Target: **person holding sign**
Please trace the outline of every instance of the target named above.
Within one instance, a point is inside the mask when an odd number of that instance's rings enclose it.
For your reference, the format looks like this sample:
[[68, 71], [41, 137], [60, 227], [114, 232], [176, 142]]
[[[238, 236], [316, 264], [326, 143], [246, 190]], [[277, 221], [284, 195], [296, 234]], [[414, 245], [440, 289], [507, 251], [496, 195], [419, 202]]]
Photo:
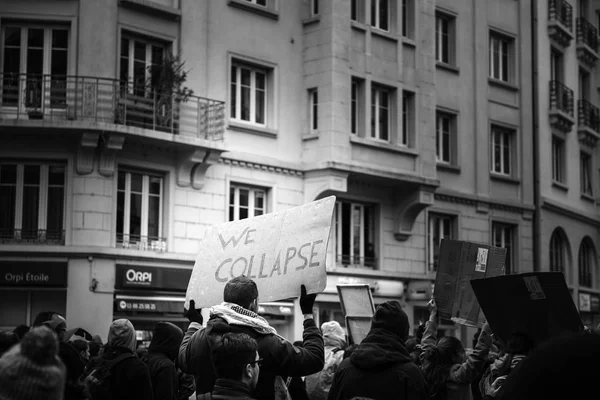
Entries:
[[191, 322], [180, 348], [178, 361], [182, 370], [195, 376], [197, 394], [212, 392], [217, 377], [212, 364], [211, 348], [226, 333], [245, 333], [257, 341], [259, 355], [263, 360], [254, 396], [259, 399], [271, 400], [275, 398], [275, 383], [283, 381], [278, 376], [306, 376], [322, 370], [324, 363], [324, 342], [322, 334], [316, 325], [312, 314], [316, 294], [307, 294], [305, 286], [301, 285], [300, 307], [304, 316], [303, 347], [296, 347], [278, 334], [274, 328], [270, 326], [266, 320], [257, 314], [259, 293], [255, 282], [243, 275], [227, 281], [223, 296], [224, 302], [219, 305], [211, 307], [210, 316], [206, 329], [202, 329], [202, 319], [193, 301], [190, 301], [190, 308], [186, 313]]
[[434, 298], [428, 304], [430, 315], [421, 344], [422, 348], [421, 359], [423, 373], [429, 384], [429, 398], [433, 400], [473, 400], [470, 384], [483, 369], [492, 343], [491, 330], [489, 324], [485, 323], [477, 341], [474, 351], [467, 357], [461, 342], [455, 337], [445, 336], [438, 341], [436, 337], [438, 328], [437, 319], [437, 308]]

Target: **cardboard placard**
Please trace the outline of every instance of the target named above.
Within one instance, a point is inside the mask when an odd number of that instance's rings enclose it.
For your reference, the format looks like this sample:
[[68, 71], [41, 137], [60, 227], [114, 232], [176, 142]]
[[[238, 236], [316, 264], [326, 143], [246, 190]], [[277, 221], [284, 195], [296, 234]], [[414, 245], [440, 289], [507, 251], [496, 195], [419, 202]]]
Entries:
[[348, 330], [348, 334], [351, 344], [360, 344], [370, 331], [372, 321], [372, 317], [353, 317], [345, 316], [346, 326]]
[[471, 285], [475, 294], [493, 332], [506, 342], [510, 339], [513, 333], [525, 333], [537, 344], [563, 332], [579, 332], [583, 329], [583, 325], [562, 273], [558, 272], [539, 272], [472, 280]]
[[280, 212], [213, 226], [207, 230], [201, 243], [198, 254], [187, 289], [185, 307], [189, 307], [189, 301], [193, 299], [197, 308], [214, 306], [223, 302], [223, 291], [226, 284], [232, 278], [244, 275], [254, 280], [257, 284], [261, 302], [267, 302], [300, 296], [300, 285], [305, 284], [308, 293], [320, 293], [326, 286], [326, 255], [335, 202], [335, 195], [326, 198]]
[[469, 282], [474, 279], [503, 275], [506, 249], [470, 242], [442, 239], [439, 254], [439, 262], [434, 289], [434, 296], [438, 309], [439, 316], [444, 319], [448, 319], [460, 324], [471, 326], [481, 326], [485, 320]]
[[354, 344], [359, 344], [366, 336], [370, 330], [372, 319], [375, 309], [369, 284], [346, 284], [336, 286], [339, 294], [342, 310], [345, 315], [346, 325], [350, 342]]

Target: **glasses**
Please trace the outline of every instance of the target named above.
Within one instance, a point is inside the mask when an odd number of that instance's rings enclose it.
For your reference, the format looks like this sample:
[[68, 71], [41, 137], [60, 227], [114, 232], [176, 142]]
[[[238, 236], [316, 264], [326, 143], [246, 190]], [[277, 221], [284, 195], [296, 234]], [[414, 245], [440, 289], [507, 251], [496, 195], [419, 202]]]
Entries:
[[249, 365], [253, 365], [255, 364], [259, 366], [259, 367], [262, 366], [263, 358], [260, 358], [256, 360], [250, 362]]

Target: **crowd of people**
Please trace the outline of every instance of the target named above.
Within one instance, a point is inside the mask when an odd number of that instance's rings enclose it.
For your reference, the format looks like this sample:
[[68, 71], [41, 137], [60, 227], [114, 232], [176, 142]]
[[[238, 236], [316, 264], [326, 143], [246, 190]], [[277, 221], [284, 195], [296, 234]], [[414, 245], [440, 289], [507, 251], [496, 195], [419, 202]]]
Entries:
[[583, 398], [596, 398], [600, 389], [595, 378], [600, 376], [600, 333], [590, 330], [553, 337], [542, 343], [534, 343], [525, 332], [516, 332], [505, 341], [495, 336], [487, 323], [478, 331], [471, 349], [465, 349], [460, 341], [451, 335], [439, 337], [437, 308], [434, 299], [429, 303], [430, 319], [415, 329], [415, 336], [410, 335], [409, 319], [398, 301], [388, 301], [378, 306], [372, 319], [370, 331], [361, 343], [349, 345], [346, 333], [339, 323], [330, 320], [317, 327], [312, 313], [316, 294], [307, 294], [303, 285], [299, 301], [303, 316], [303, 340], [293, 343], [280, 336], [266, 320], [257, 314], [259, 293], [255, 282], [243, 276], [227, 282], [222, 303], [211, 307], [206, 327], [201, 313], [192, 300], [184, 315], [191, 321], [186, 332], [170, 322], [157, 322], [149, 347], [139, 349], [134, 325], [128, 319], [117, 319], [109, 326], [107, 343], [81, 330], [67, 331], [67, 320], [56, 312], [43, 312], [36, 316], [32, 327], [20, 326], [11, 331], [0, 331], [0, 400], [102, 400], [106, 399], [151, 400], [259, 399], [274, 400], [374, 400], [399, 399], [444, 400]]

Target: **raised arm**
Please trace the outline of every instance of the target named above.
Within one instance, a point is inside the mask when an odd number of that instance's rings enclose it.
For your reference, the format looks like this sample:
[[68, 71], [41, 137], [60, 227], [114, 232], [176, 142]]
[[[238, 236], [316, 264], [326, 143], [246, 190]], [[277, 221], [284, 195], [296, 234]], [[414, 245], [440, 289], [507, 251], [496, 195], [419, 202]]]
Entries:
[[428, 349], [436, 345], [437, 341], [437, 332], [438, 328], [437, 319], [437, 307], [433, 298], [427, 305], [430, 312], [430, 316], [428, 321], [426, 322], [425, 329], [421, 343], [422, 351], [419, 356], [422, 363], [424, 360], [425, 354]]
[[470, 383], [483, 368], [492, 343], [491, 333], [491, 329], [488, 323], [486, 322], [483, 327], [482, 331], [479, 336], [477, 344], [472, 353], [468, 355], [467, 360], [461, 364], [456, 364], [451, 368], [450, 375], [450, 380], [457, 383]]

